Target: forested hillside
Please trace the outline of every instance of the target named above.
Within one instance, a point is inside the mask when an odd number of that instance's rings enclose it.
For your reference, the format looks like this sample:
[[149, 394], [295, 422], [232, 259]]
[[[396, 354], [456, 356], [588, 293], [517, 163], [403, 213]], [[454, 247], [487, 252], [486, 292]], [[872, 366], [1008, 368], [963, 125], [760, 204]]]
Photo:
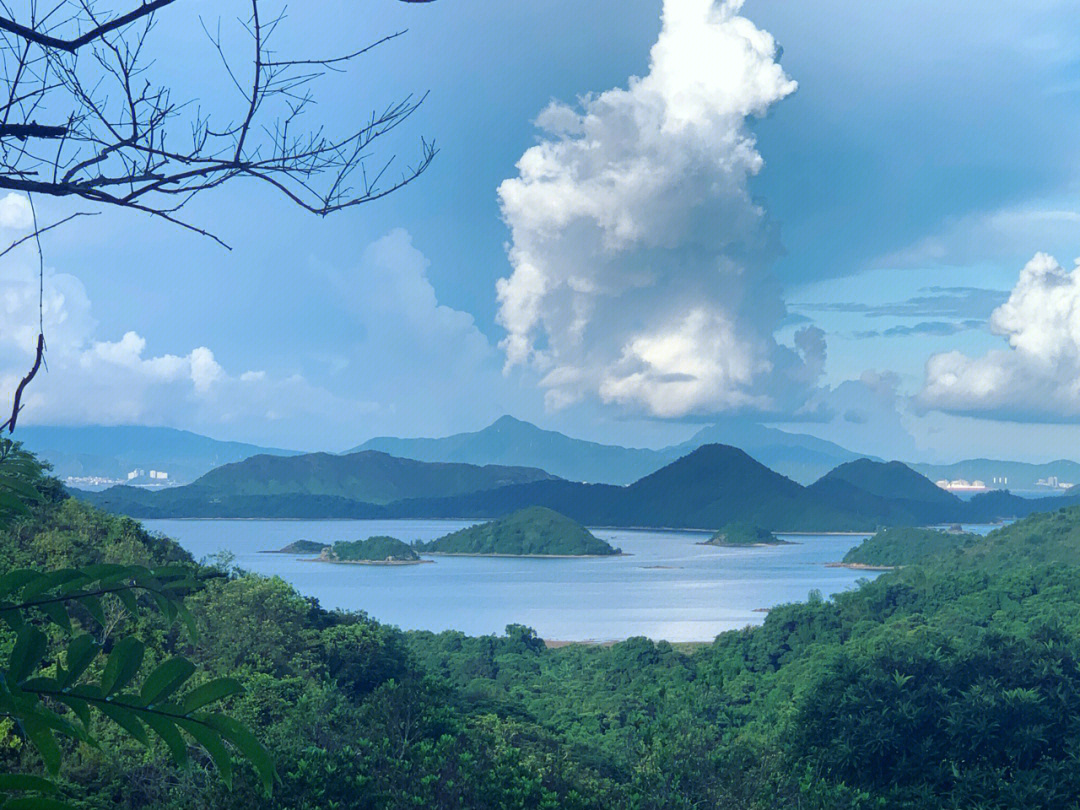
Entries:
[[[462, 808], [832, 808], [1069, 807], [1080, 793], [1080, 774], [1072, 754], [1080, 747], [1080, 507], [1034, 517], [828, 600], [812, 593], [808, 602], [775, 608], [760, 628], [722, 634], [714, 643], [687, 648], [635, 638], [608, 648], [578, 645], [549, 650], [527, 627], [509, 627], [503, 638], [401, 632], [361, 615], [325, 611], [280, 580], [258, 578], [217, 563], [217, 576], [187, 600], [200, 632], [194, 642], [150, 613], [134, 622], [119, 612], [103, 633], [106, 647], [131, 634], [148, 640], [157, 658], [180, 651], [199, 665], [200, 677], [237, 676], [247, 693], [229, 700], [228, 711], [253, 729], [273, 754], [281, 781], [268, 804], [255, 790], [255, 777], [242, 764], [232, 791], [222, 786], [209, 759], [194, 752], [190, 770], [177, 770], [157, 743], [147, 753], [109, 728], [100, 729], [103, 748], [70, 747], [62, 774], [63, 794], [85, 808], [241, 808], [253, 807]], [[54, 485], [47, 501], [0, 536], [0, 566], [54, 568], [102, 561], [157, 563], [188, 559], [173, 542], [148, 535], [129, 519], [106, 515], [68, 498]], [[1, 727], [0, 770], [39, 767], [9, 723]], [[12, 636], [4, 629], [0, 644], [6, 653]]]
[[481, 490], [488, 491], [511, 485], [549, 480], [553, 477], [542, 470], [524, 467], [480, 466], [456, 463], [428, 463], [392, 457], [380, 452], [363, 451], [341, 456], [321, 452], [287, 457], [259, 455], [211, 470], [190, 485], [155, 492], [130, 486], [116, 486], [102, 492], [79, 493], [86, 500], [109, 510], [144, 518], [172, 515], [188, 517], [224, 516], [229, 517], [374, 517], [382, 514], [381, 506], [407, 499], [423, 497], [451, 498]]
[[966, 503], [899, 462], [881, 462], [865, 459], [844, 463], [807, 488], [769, 468], [740, 449], [724, 445], [704, 445], [626, 487], [562, 480], [536, 468], [415, 461], [366, 450], [344, 456], [309, 454], [287, 458], [258, 456], [213, 470], [192, 484], [155, 492], [121, 485], [101, 492], [72, 492], [97, 507], [138, 518], [197, 517], [248, 518], [498, 518], [534, 505], [549, 508], [589, 526], [679, 527], [712, 530], [731, 522], [751, 523], [770, 531], [873, 531], [882, 526], [911, 526], [958, 522], [989, 522], [1075, 503], [1078, 496], [1027, 500], [1004, 491], [981, 494]]

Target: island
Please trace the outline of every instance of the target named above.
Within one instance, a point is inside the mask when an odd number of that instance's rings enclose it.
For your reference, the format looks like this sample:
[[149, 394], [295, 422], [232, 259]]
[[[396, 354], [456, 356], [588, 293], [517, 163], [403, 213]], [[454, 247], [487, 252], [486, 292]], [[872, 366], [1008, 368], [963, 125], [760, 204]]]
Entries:
[[721, 547], [749, 547], [787, 545], [792, 544], [788, 541], [779, 539], [771, 532], [753, 524], [745, 523], [731, 523], [713, 534], [711, 538], [700, 544]]
[[413, 565], [432, 561], [421, 559], [416, 550], [411, 546], [398, 539], [386, 536], [375, 536], [364, 540], [336, 542], [332, 547], [325, 547], [317, 560], [324, 562], [347, 564], [382, 565]]
[[515, 512], [504, 518], [458, 531], [430, 542], [416, 544], [416, 550], [425, 555], [523, 557], [600, 557], [620, 555], [621, 551], [596, 537], [581, 525], [561, 514], [545, 507], [532, 506]]
[[315, 555], [319, 554], [325, 549], [330, 548], [329, 544], [306, 540], [301, 539], [293, 542], [278, 550], [268, 550], [260, 553], [274, 553], [300, 555]]
[[964, 548], [981, 539], [978, 535], [952, 530], [947, 531], [933, 528], [921, 528], [902, 527], [883, 529], [848, 552], [840, 563], [833, 563], [833, 567], [842, 567], [865, 570], [887, 570], [924, 562], [930, 558], [948, 554]]

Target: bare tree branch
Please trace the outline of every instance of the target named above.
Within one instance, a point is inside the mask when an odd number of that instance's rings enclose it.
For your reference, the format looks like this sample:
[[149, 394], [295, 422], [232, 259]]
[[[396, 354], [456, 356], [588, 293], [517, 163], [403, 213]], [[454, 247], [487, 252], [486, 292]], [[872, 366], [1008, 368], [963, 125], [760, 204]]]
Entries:
[[[91, 30], [70, 40], [64, 40], [46, 34], [34, 27], [27, 27], [0, 16], [0, 29], [16, 35], [25, 40], [47, 48], [56, 49], [72, 53], [110, 32], [151, 14], [158, 9], [176, 1], [174, 0], [150, 0], [139, 7], [109, 22], [97, 26]], [[402, 2], [423, 2], [427, 0], [402, 0]]]
[[[94, 0], [58, 0], [49, 23], [39, 20], [26, 27], [0, 17], [0, 69], [9, 65], [8, 100], [0, 120], [0, 189], [62, 197], [77, 197], [94, 204], [137, 209], [211, 237], [207, 229], [175, 219], [175, 197], [187, 198], [243, 176], [264, 182], [309, 212], [322, 216], [380, 198], [408, 184], [425, 171], [438, 151], [433, 142], [421, 139], [417, 158], [394, 173], [395, 157], [377, 159], [372, 152], [376, 144], [415, 113], [427, 96], [407, 97], [382, 109], [350, 132], [334, 136], [320, 126], [308, 130], [300, 126], [315, 102], [313, 87], [327, 72], [339, 73], [371, 49], [402, 36], [398, 31], [339, 57], [277, 59], [271, 41], [285, 13], [264, 14], [265, 0], [249, 0], [249, 15], [239, 21], [251, 42], [249, 80], [241, 82], [231, 65], [240, 58], [223, 44], [220, 23], [215, 32], [202, 25], [230, 80], [243, 94], [244, 106], [232, 120], [218, 127], [191, 102], [176, 101], [167, 84], [155, 84], [149, 75], [155, 64], [144, 56], [157, 19], [155, 12], [173, 0], [154, 0], [108, 22], [97, 15]], [[27, 117], [31, 111], [46, 108], [62, 115], [66, 122], [40, 123]], [[177, 128], [191, 132], [191, 143], [181, 148], [175, 145]], [[62, 37], [58, 29], [91, 27], [75, 36]], [[78, 59], [74, 51], [85, 46], [87, 58]], [[377, 160], [378, 169], [369, 172], [365, 163]]]
[[16, 389], [13, 399], [12, 415], [0, 426], [0, 433], [6, 430], [10, 433], [14, 433], [18, 417], [22, 409], [21, 400], [25, 389], [37, 374], [42, 364], [45, 345], [44, 335], [39, 332], [36, 348], [35, 361], [28, 374], [23, 377]]
[[[98, 210], [109, 207], [138, 211], [229, 246], [219, 235], [179, 214], [194, 197], [243, 177], [256, 181], [319, 217], [377, 200], [415, 181], [430, 165], [438, 151], [433, 141], [421, 138], [417, 155], [409, 164], [377, 152], [389, 135], [417, 112], [427, 95], [409, 96], [374, 109], [343, 132], [332, 133], [320, 123], [305, 125], [316, 103], [315, 87], [326, 74], [341, 74], [368, 52], [403, 35], [399, 30], [339, 56], [279, 58], [272, 41], [285, 16], [281, 0], [242, 0], [249, 10], [237, 21], [246, 40], [239, 51], [226, 44], [220, 26], [201, 25], [224, 68], [223, 79], [238, 89], [243, 105], [221, 114], [214, 91], [209, 101], [178, 98], [153, 54], [158, 13], [170, 5], [165, 34], [179, 22], [176, 0], [145, 0], [119, 17], [99, 10], [99, 0], [54, 0], [42, 14], [37, 0], [0, 0], [0, 190], [80, 199]], [[24, 391], [44, 363], [43, 287], [45, 270], [39, 235], [90, 212], [81, 212], [39, 229], [34, 211], [34, 232], [0, 251], [0, 259], [31, 237], [39, 241], [39, 333], [34, 365], [16, 389], [12, 414], [0, 429], [15, 430]], [[358, 108], [360, 99], [349, 98], [347, 108]], [[433, 0], [399, 0], [410, 3], [427, 3]], [[233, 67], [247, 63], [251, 71]]]
[[28, 234], [15, 240], [6, 248], [0, 252], [0, 258], [2, 258], [16, 248], [28, 241], [39, 239], [41, 235], [58, 227], [63, 225], [72, 220], [84, 216], [96, 216], [101, 212], [76, 212], [49, 225], [39, 228]]
[[25, 140], [29, 138], [62, 138], [67, 134], [68, 130], [66, 126], [58, 126], [44, 125], [33, 122], [28, 123], [0, 124], [0, 138], [11, 137], [21, 140]]

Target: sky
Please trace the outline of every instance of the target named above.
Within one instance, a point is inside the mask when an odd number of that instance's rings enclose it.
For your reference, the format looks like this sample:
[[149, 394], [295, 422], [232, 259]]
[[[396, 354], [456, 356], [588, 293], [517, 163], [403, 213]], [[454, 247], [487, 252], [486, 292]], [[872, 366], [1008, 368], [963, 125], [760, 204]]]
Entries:
[[[376, 435], [440, 435], [483, 427], [505, 412], [585, 439], [660, 447], [718, 419], [747, 418], [828, 438], [857, 451], [915, 461], [994, 456], [1037, 461], [1067, 456], [1080, 438], [1080, 206], [1080, 57], [1079, 0], [984, 3], [975, 21], [969, 4], [907, 0], [886, 4], [833, 0], [635, 0], [433, 3], [314, 1], [291, 9], [278, 34], [281, 53], [330, 56], [407, 29], [319, 87], [311, 121], [340, 131], [408, 93], [428, 94], [420, 110], [374, 149], [372, 166], [395, 154], [394, 168], [417, 157], [422, 136], [440, 147], [432, 167], [410, 186], [381, 200], [319, 220], [263, 188], [233, 182], [192, 201], [185, 216], [225, 239], [232, 248], [123, 210], [73, 221], [44, 238], [47, 371], [26, 394], [25, 423], [169, 425], [224, 438], [302, 449], [341, 450]], [[154, 78], [226, 115], [236, 104], [202, 24], [236, 37], [235, 11], [203, 0], [171, 6], [154, 32]], [[37, 320], [37, 257], [30, 244], [0, 259], [0, 393], [6, 401], [31, 357]], [[15, 239], [30, 227], [25, 199], [0, 197], [0, 242]], [[80, 208], [61, 201], [38, 200], [42, 222]]]

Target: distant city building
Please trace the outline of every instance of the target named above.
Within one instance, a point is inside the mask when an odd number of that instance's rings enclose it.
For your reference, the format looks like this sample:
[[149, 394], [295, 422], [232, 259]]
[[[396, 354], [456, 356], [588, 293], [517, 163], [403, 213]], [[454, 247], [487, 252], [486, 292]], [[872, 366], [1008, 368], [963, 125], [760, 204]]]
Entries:
[[1073, 487], [1073, 483], [1061, 481], [1057, 476], [1050, 476], [1044, 479], [1040, 479], [1036, 481], [1036, 486], [1041, 487], [1045, 487], [1055, 489], [1069, 489]]
[[65, 478], [65, 483], [69, 486], [80, 488], [89, 487], [98, 487], [102, 488], [112, 486], [123, 483], [123, 481], [102, 476], [69, 476]]
[[156, 481], [165, 481], [169, 479], [169, 474], [165, 471], [151, 469], [148, 474], [146, 470], [140, 468], [136, 468], [127, 473], [127, 481], [133, 481], [137, 479], [146, 477]]
[[981, 492], [989, 489], [984, 481], [980, 480], [969, 481], [965, 479], [959, 479], [951, 480], [943, 479], [935, 482], [938, 487], [951, 492]]

